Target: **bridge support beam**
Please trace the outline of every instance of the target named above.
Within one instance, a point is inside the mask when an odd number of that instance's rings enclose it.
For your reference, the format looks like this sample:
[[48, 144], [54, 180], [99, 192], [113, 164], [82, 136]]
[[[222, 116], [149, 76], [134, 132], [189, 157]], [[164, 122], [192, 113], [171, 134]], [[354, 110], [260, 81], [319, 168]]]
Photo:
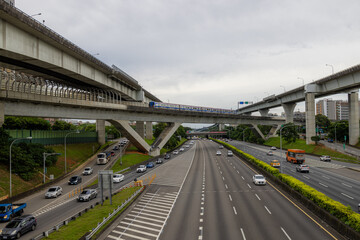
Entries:
[[219, 131], [220, 131], [224, 130], [225, 126], [225, 124], [220, 124], [218, 125], [219, 127]]
[[288, 123], [295, 121], [293, 119], [294, 111], [296, 104], [297, 103], [284, 103], [286, 104], [282, 104], [283, 110], [284, 108], [285, 116], [285, 122]]
[[349, 144], [351, 145], [355, 145], [358, 143], [359, 137], [359, 108], [358, 91], [354, 92], [352, 92], [348, 94], [349, 112]]
[[146, 122], [146, 139], [150, 139], [150, 141], [153, 137], [153, 127], [152, 122]]
[[144, 121], [136, 121], [136, 131], [144, 140], [145, 136], [145, 128]]
[[314, 144], [314, 141], [311, 140], [311, 137], [316, 135], [315, 128], [315, 94], [313, 93], [305, 93], [305, 102], [306, 122], [306, 144]]
[[105, 143], [105, 120], [96, 120], [96, 130], [98, 134], [98, 142], [100, 145], [104, 145]]
[[0, 129], [4, 123], [5, 119], [3, 118], [5, 118], [5, 114], [3, 113], [5, 113], [5, 109], [4, 104], [3, 102], [0, 102]]
[[160, 154], [160, 151], [179, 127], [182, 124], [181, 123], [174, 123], [170, 123], [169, 122], [168, 127], [165, 128], [154, 142], [152, 145], [151, 150], [153, 152], [158, 152], [157, 156], [158, 155]]
[[146, 153], [148, 153], [150, 151], [150, 147], [143, 138], [142, 136], [141, 136], [130, 126], [128, 121], [124, 120], [108, 120], [114, 127], [124, 134], [127, 139], [140, 151]]
[[268, 116], [269, 110], [270, 109], [260, 109], [259, 111], [261, 116], [265, 117]]
[[272, 127], [265, 138], [266, 140], [270, 138], [271, 137], [276, 137], [276, 133], [281, 127], [281, 125], [273, 125]]
[[254, 130], [255, 129], [256, 130], [256, 134], [258, 134], [261, 138], [265, 140], [265, 137], [261, 131], [256, 124], [252, 124]]

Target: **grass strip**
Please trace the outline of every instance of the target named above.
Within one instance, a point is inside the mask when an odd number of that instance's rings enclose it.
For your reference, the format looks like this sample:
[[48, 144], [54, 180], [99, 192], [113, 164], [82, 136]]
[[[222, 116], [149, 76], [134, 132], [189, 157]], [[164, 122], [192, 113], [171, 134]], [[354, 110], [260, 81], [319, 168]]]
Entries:
[[119, 157], [116, 161], [116, 162], [111, 169], [112, 170], [115, 172], [116, 172], [120, 171], [124, 169], [140, 163], [147, 160], [151, 158], [151, 156], [138, 153], [129, 153], [131, 154], [126, 154], [122, 156], [122, 165], [120, 164], [121, 162]]
[[[134, 187], [128, 188], [123, 190], [112, 197], [112, 205], [110, 205], [109, 200], [106, 200], [103, 205], [104, 206], [98, 205], [93, 208], [95, 209], [91, 209], [75, 220], [70, 222], [67, 226], [62, 226], [59, 230], [52, 233], [46, 239], [54, 239], [61, 240], [65, 239], [70, 240], [75, 240], [79, 239], [86, 233], [97, 226], [98, 223], [102, 221], [104, 217], [108, 217], [109, 213], [111, 213], [136, 191], [141, 187]], [[121, 214], [125, 208], [121, 209], [113, 218]], [[106, 223], [109, 224], [111, 223], [111, 220]]]

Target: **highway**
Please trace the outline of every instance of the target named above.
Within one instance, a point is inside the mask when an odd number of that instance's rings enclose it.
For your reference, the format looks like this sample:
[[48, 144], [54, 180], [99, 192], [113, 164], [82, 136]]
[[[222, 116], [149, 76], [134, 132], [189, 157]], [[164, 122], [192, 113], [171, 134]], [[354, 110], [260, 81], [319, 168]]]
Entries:
[[[85, 166], [91, 166], [94, 170], [94, 174], [87, 176], [83, 176], [82, 173], [85, 167], [78, 170], [72, 173], [71, 176], [77, 175], [82, 176], [82, 184], [76, 185], [68, 185], [68, 181], [70, 176], [53, 185], [61, 186], [63, 189], [63, 194], [57, 198], [51, 199], [45, 199], [44, 195], [47, 189], [38, 192], [18, 201], [19, 202], [26, 202], [27, 206], [24, 210], [24, 214], [32, 214], [36, 217], [38, 225], [35, 231], [28, 233], [21, 238], [24, 239], [28, 239], [36, 236], [47, 230], [89, 206], [100, 199], [100, 194], [99, 190], [97, 198], [87, 202], [77, 202], [77, 195], [69, 197], [69, 193], [74, 191], [74, 189], [78, 189], [82, 186], [85, 186], [97, 179], [97, 172], [106, 168], [109, 164], [120, 156], [120, 151], [115, 151], [115, 156], [113, 156], [108, 164], [104, 165], [96, 165], [96, 158]], [[122, 187], [137, 178], [141, 177], [144, 173], [137, 173], [133, 171], [124, 174], [125, 178], [123, 182], [114, 184], [114, 191]], [[7, 223], [0, 223], [0, 229], [4, 228]], [[107, 151], [112, 149], [111, 146]]]
[[255, 186], [252, 182], [253, 170], [235, 156], [231, 157], [226, 156], [227, 149], [221, 149], [222, 155], [217, 157], [215, 152], [219, 149], [218, 144], [205, 140], [197, 140], [195, 146], [183, 154], [175, 158], [157, 169], [157, 179], [137, 201], [133, 206], [126, 211], [99, 239], [180, 239], [224, 239], [228, 240], [237, 239], [344, 239], [339, 234], [325, 224], [310, 212], [281, 192], [270, 183], [265, 186]]
[[358, 211], [358, 205], [360, 202], [360, 173], [356, 171], [347, 169], [350, 167], [360, 167], [360, 165], [332, 160], [331, 162], [321, 162], [317, 156], [306, 155], [306, 164], [310, 166], [310, 173], [304, 173], [296, 172], [296, 164], [292, 164], [285, 161], [285, 151], [282, 152], [282, 159], [280, 149], [273, 151], [274, 156], [269, 156], [266, 154], [270, 149], [269, 147], [236, 141], [231, 141], [228, 143], [239, 149], [267, 163], [274, 159], [281, 160], [282, 168], [283, 172], [296, 178], [330, 197], [335, 200], [340, 202], [346, 206], [351, 206], [354, 211]]

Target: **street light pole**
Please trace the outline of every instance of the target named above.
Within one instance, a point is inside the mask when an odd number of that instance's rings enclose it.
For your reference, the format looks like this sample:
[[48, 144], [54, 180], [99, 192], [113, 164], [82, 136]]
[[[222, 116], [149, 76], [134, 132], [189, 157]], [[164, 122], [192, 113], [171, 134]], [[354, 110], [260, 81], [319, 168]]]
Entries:
[[60, 155], [60, 153], [49, 153], [43, 152], [43, 172], [44, 170], [43, 177], [43, 183], [45, 184], [46, 179], [45, 178], [46, 174], [46, 170], [45, 163], [47, 157], [53, 155]]
[[65, 149], [65, 175], [67, 172], [67, 159], [66, 158], [67, 156], [66, 151], [67, 153], [66, 148], [66, 140], [67, 136], [73, 133], [75, 133], [79, 134], [80, 133], [78, 130], [75, 132], [71, 132], [66, 134], [65, 137], [64, 141]]
[[325, 65], [328, 66], [332, 68], [332, 74], [334, 74], [334, 69], [333, 65], [327, 64]]
[[10, 146], [10, 154], [9, 156], [10, 164], [9, 168], [10, 172], [10, 180], [9, 178], [10, 184], [10, 189], [9, 193], [11, 199], [12, 196], [12, 153], [11, 155], [12, 151], [11, 150], [12, 146], [16, 141], [21, 140], [27, 139], [30, 140], [32, 139], [31, 135], [30, 137], [17, 139], [13, 140]]

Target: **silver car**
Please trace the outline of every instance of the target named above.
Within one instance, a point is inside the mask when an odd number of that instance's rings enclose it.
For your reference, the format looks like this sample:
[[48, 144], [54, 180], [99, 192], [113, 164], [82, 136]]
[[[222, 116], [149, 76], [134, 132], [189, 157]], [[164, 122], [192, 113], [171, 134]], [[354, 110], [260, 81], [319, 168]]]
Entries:
[[80, 201], [90, 201], [90, 200], [95, 198], [97, 197], [97, 193], [96, 189], [85, 189], [85, 191], [84, 189], [78, 197], [77, 200]]
[[124, 175], [122, 174], [114, 174], [113, 177], [113, 183], [118, 183], [124, 180]]
[[53, 186], [55, 187], [50, 187], [46, 193], [45, 194], [45, 198], [56, 198], [62, 194], [62, 188], [59, 186]]
[[91, 175], [93, 173], [93, 169], [90, 167], [86, 167], [83, 172], [83, 175]]
[[253, 178], [253, 183], [256, 185], [266, 185], [266, 180], [264, 176], [262, 175], [256, 174], [258, 175], [254, 175]]

